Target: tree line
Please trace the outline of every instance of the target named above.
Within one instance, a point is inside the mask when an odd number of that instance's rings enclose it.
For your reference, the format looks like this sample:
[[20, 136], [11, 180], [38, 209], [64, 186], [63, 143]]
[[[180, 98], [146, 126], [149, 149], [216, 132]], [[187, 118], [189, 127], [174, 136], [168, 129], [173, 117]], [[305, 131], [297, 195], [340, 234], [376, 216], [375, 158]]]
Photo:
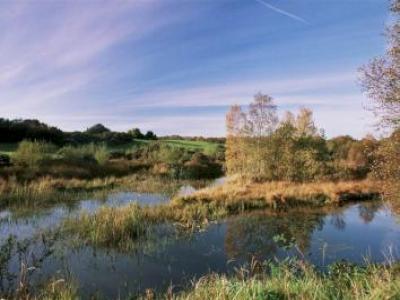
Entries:
[[307, 108], [301, 108], [297, 114], [286, 112], [283, 118], [279, 120], [276, 106], [270, 96], [258, 92], [246, 110], [237, 105], [232, 106], [226, 116], [227, 137], [226, 142], [226, 166], [228, 175], [237, 174], [261, 180], [276, 180], [295, 181], [299, 182], [326, 179], [359, 179], [364, 178], [371, 172], [374, 154], [379, 142], [370, 135], [361, 140], [356, 140], [348, 136], [343, 136], [328, 140], [325, 136], [323, 130], [317, 128], [313, 119], [313, 111]]
[[74, 145], [94, 143], [104, 143], [112, 145], [116, 145], [128, 143], [136, 139], [156, 140], [157, 136], [151, 131], [144, 133], [137, 127], [126, 132], [118, 132], [112, 131], [100, 123], [89, 128], [85, 131], [65, 132], [55, 127], [50, 126], [37, 120], [32, 120], [28, 119], [24, 120], [18, 119], [12, 120], [0, 118], [0, 143], [13, 143], [20, 142], [24, 140], [38, 141], [42, 141], [58, 145], [70, 144]]

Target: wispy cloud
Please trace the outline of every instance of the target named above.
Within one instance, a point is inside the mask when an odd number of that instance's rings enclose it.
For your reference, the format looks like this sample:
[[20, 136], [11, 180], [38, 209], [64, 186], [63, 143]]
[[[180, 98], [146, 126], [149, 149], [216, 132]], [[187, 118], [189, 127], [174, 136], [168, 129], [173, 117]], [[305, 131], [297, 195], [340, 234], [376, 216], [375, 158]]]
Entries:
[[[40, 111], [40, 106], [60, 101], [61, 97], [74, 92], [84, 91], [85, 87], [105, 75], [113, 64], [119, 63], [119, 60], [107, 60], [107, 52], [125, 41], [137, 41], [161, 27], [169, 24], [179, 18], [169, 15], [162, 18], [155, 18], [158, 14], [159, 2], [153, 1], [98, 1], [75, 4], [71, 2], [56, 1], [28, 2], [17, 1], [0, 3], [0, 27], [7, 28], [0, 37], [0, 106], [10, 114], [17, 110], [29, 110], [33, 107]], [[132, 57], [130, 63], [136, 67], [130, 70], [131, 75], [138, 71], [141, 65], [140, 59]]]
[[[155, 89], [140, 95], [133, 95], [131, 99], [121, 102], [121, 107], [160, 106], [199, 106], [206, 105], [213, 106], [239, 104], [244, 104], [249, 102], [254, 94], [260, 91], [267, 93], [276, 98], [278, 104], [283, 105], [295, 102], [296, 97], [292, 94], [312, 93], [322, 89], [329, 89], [330, 91], [347, 86], [353, 87], [357, 79], [357, 73], [353, 71], [325, 74], [316, 74], [306, 77], [304, 75], [279, 79], [260, 79], [252, 77], [245, 80], [238, 80], [215, 84], [211, 84], [173, 89], [169, 89], [159, 90]], [[302, 101], [305, 106], [308, 102], [303, 96]], [[308, 97], [309, 101], [313, 102], [316, 97]], [[282, 100], [282, 96], [287, 101]]]
[[290, 18], [296, 21], [298, 21], [305, 24], [311, 24], [299, 16], [279, 8], [268, 3], [263, 0], [254, 0], [256, 1], [267, 8], [276, 12], [280, 14]]

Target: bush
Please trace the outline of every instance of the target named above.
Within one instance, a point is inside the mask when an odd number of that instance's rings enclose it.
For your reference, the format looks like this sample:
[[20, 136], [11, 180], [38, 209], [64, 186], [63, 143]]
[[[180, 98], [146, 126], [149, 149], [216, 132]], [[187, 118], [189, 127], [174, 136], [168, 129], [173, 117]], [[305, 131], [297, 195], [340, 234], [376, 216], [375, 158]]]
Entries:
[[20, 166], [31, 167], [31, 168], [39, 166], [41, 163], [49, 158], [49, 154], [54, 150], [54, 146], [50, 144], [44, 142], [40, 142], [34, 141], [35, 142], [27, 141], [22, 141], [18, 146], [16, 151], [12, 157], [12, 162]]
[[77, 163], [82, 162], [95, 162], [95, 161], [91, 144], [82, 146], [79, 147], [67, 146], [60, 149], [58, 153], [62, 156], [63, 159], [69, 162]]
[[97, 145], [93, 144], [84, 145], [79, 147], [67, 146], [60, 149], [59, 154], [66, 160], [72, 162], [92, 162], [97, 163], [101, 165], [105, 164], [109, 158], [109, 153], [105, 145]]
[[212, 160], [207, 156], [201, 152], [194, 153], [190, 161], [186, 162], [184, 165], [184, 178], [194, 179], [211, 178], [215, 178], [219, 177], [223, 175], [222, 166]]
[[94, 157], [97, 162], [99, 165], [103, 165], [108, 161], [109, 157], [109, 153], [105, 145], [101, 145], [94, 148]]

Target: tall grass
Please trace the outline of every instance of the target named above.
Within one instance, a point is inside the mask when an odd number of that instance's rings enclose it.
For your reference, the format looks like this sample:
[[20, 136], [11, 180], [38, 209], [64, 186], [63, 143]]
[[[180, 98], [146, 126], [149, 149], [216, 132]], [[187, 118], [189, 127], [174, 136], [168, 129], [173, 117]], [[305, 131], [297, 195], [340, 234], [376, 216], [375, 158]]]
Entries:
[[141, 206], [137, 204], [131, 204], [121, 207], [104, 207], [92, 215], [84, 212], [77, 216], [65, 220], [60, 229], [63, 233], [75, 235], [79, 240], [91, 245], [109, 248], [128, 249], [134, 248], [137, 241], [144, 241], [151, 238], [157, 227], [166, 224], [173, 224], [176, 232], [192, 232], [201, 227], [206, 226], [209, 222], [223, 217], [227, 215], [227, 211], [223, 208], [199, 204], [195, 205], [179, 206], [172, 203], [153, 206]]
[[20, 182], [14, 177], [7, 179], [0, 178], [0, 207], [37, 206], [71, 201], [84, 198], [90, 196], [94, 196], [98, 193], [117, 191], [129, 191], [153, 193], [160, 193], [173, 194], [181, 185], [190, 183], [189, 181], [171, 180], [164, 178], [153, 176], [134, 174], [134, 175], [123, 177], [114, 177], [98, 178], [89, 180], [77, 179], [70, 179], [47, 177], [43, 177], [32, 181]]
[[144, 214], [138, 204], [133, 204], [128, 207], [123, 209], [119, 208], [115, 208], [103, 207], [93, 215], [82, 213], [79, 218], [77, 223], [73, 220], [67, 220], [64, 224], [64, 230], [71, 231], [76, 231], [80, 237], [99, 245], [107, 245], [112, 244], [116, 246], [124, 247], [131, 240], [135, 240], [143, 236], [145, 236], [149, 229], [149, 220], [144, 218]]
[[318, 272], [310, 265], [297, 261], [298, 262], [266, 263], [261, 264], [254, 261], [249, 268], [238, 270], [237, 276], [229, 277], [222, 275], [212, 274], [195, 281], [189, 290], [173, 295], [159, 295], [159, 299], [197, 299], [201, 300], [212, 299], [219, 299], [223, 300], [234, 299], [239, 300], [244, 299], [312, 299], [318, 300], [331, 299], [357, 299], [361, 300], [394, 299], [400, 299], [400, 265], [386, 266], [369, 265], [365, 268], [342, 263], [332, 265], [327, 273]]
[[259, 183], [245, 180], [241, 178], [237, 178], [232, 180], [228, 180], [225, 184], [200, 190], [193, 194], [188, 196], [175, 198], [174, 202], [179, 204], [202, 203], [208, 203], [213, 202], [217, 205], [226, 207], [229, 210], [242, 210], [254, 208], [273, 207], [284, 207], [300, 205], [319, 206], [330, 204], [335, 204], [355, 200], [369, 200], [379, 196], [383, 192], [381, 183], [376, 181], [367, 180], [359, 181], [335, 182], [320, 182], [304, 183], [282, 182], [267, 182]]
[[[261, 188], [255, 192], [252, 188], [251, 193], [256, 193], [257, 197], [248, 198], [240, 197], [233, 191], [232, 196], [229, 191], [222, 195], [207, 192], [221, 189], [221, 187], [202, 190], [190, 196], [176, 198], [167, 204], [148, 207], [135, 204], [117, 208], [106, 207], [91, 215], [84, 213], [77, 217], [66, 221], [63, 227], [70, 233], [76, 234], [81, 239], [91, 244], [109, 247], [124, 247], [124, 244], [129, 244], [141, 238], [148, 238], [152, 227], [165, 223], [176, 224], [175, 228], [192, 231], [207, 225], [212, 221], [253, 209], [260, 209], [270, 207], [297, 205], [302, 206], [317, 206], [339, 202], [336, 198], [331, 200], [328, 195], [347, 195], [355, 192], [358, 198], [367, 194], [375, 195], [375, 190], [365, 182], [352, 182], [350, 183], [342, 183], [335, 187], [334, 184], [316, 185], [303, 185], [298, 189], [282, 183], [269, 183], [268, 188], [274, 188], [278, 190], [266, 190], [271, 196], [264, 198], [260, 197], [258, 193], [267, 192]], [[276, 197], [280, 192], [285, 192], [284, 196]], [[222, 192], [228, 187], [223, 186]], [[261, 185], [265, 189], [265, 184]]]
[[50, 153], [54, 152], [54, 146], [50, 144], [43, 142], [33, 141], [22, 141], [18, 146], [18, 147], [12, 156], [12, 162], [16, 164], [16, 165], [20, 165], [25, 167], [34, 168], [39, 167], [39, 165], [45, 161], [50, 157]]

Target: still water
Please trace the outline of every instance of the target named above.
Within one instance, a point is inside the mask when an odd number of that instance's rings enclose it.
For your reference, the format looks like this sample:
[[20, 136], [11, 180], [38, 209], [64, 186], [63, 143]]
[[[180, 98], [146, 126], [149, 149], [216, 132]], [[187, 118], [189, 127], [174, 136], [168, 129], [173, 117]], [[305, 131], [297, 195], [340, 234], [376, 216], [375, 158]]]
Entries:
[[[75, 243], [73, 248], [67, 237], [59, 237], [51, 246], [52, 251], [47, 251], [40, 233], [56, 227], [65, 217], [74, 216], [82, 210], [94, 213], [102, 205], [115, 206], [124, 205], [136, 201], [142, 204], [151, 205], [168, 201], [168, 197], [161, 194], [118, 193], [101, 200], [85, 200], [70, 206], [61, 205], [26, 215], [18, 215], [9, 211], [0, 211], [0, 246], [5, 244], [8, 237], [12, 234], [18, 241], [26, 240], [29, 255], [43, 258], [32, 276], [33, 282], [42, 280], [59, 272], [68, 272], [79, 285], [80, 292], [85, 298], [94, 295], [101, 295], [107, 298], [125, 297], [130, 294], [142, 293], [148, 288], [162, 291], [171, 286], [177, 290], [187, 285], [191, 279], [200, 277], [210, 272], [231, 273], [237, 267], [248, 262], [253, 258], [262, 259], [283, 259], [289, 256], [303, 258], [323, 269], [327, 264], [340, 260], [363, 264], [367, 260], [371, 262], [385, 262], [400, 259], [400, 226], [398, 217], [393, 214], [388, 207], [379, 202], [366, 202], [346, 205], [342, 207], [315, 209], [292, 209], [284, 212], [258, 211], [232, 217], [211, 225], [203, 231], [192, 234], [179, 235], [167, 224], [160, 227], [156, 235], [148, 240], [141, 242], [134, 250], [124, 251], [113, 249], [98, 249]], [[8, 267], [11, 272], [17, 272], [19, 261], [15, 256]], [[185, 188], [180, 191], [184, 193], [190, 192], [190, 188]], [[8, 286], [3, 281], [3, 289]]]

